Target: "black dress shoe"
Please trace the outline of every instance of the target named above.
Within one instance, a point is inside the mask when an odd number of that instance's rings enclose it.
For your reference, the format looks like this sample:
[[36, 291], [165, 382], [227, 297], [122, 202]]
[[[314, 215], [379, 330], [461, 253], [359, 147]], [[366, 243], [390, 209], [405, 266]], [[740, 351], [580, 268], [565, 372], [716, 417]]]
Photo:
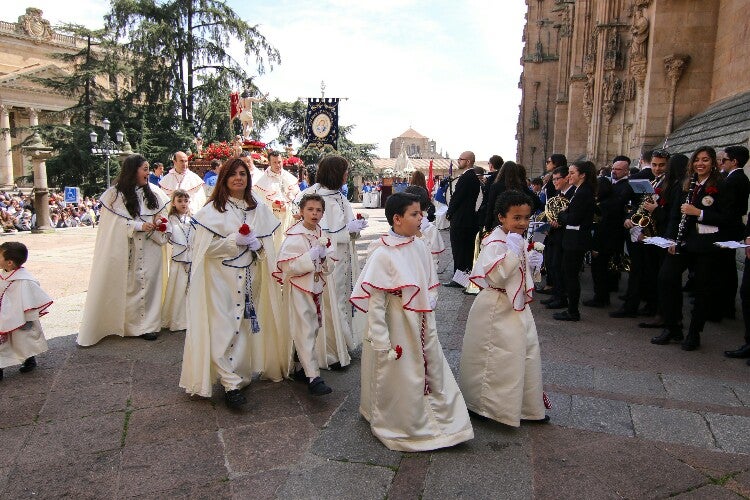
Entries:
[[234, 390], [226, 391], [225, 394], [225, 401], [228, 407], [232, 409], [238, 409], [242, 406], [247, 403], [247, 399], [241, 392], [238, 388]]
[[318, 376], [311, 381], [308, 385], [308, 390], [311, 395], [318, 396], [329, 394], [333, 391], [329, 386], [328, 387], [322, 378]]
[[521, 423], [530, 424], [546, 424], [550, 422], [550, 417], [549, 415], [545, 415], [545, 417], [541, 419], [521, 419]]
[[465, 288], [464, 286], [457, 282], [452, 280], [452, 281], [445, 283], [443, 283], [443, 286], [447, 287], [456, 288]]
[[586, 300], [582, 302], [583, 305], [588, 307], [601, 308], [607, 307], [611, 303], [607, 300], [602, 300], [594, 298], [595, 299], [592, 299]]
[[682, 342], [681, 345], [681, 349], [687, 351], [692, 351], [698, 349], [700, 346], [700, 337], [698, 333], [689, 333]]
[[683, 336], [680, 330], [672, 330], [665, 328], [660, 335], [653, 337], [650, 342], [656, 345], [666, 345], [673, 341], [678, 342], [683, 340]]
[[139, 337], [141, 338], [148, 341], [153, 341], [157, 339], [157, 333], [153, 332], [150, 332], [148, 333], [143, 334]]
[[660, 329], [665, 327], [664, 323], [658, 322], [642, 322], [638, 324], [639, 329], [640, 328], [654, 329], [658, 328]]
[[23, 373], [27, 373], [33, 370], [37, 367], [37, 363], [35, 358], [36, 357], [32, 356], [25, 360], [19, 369], [19, 372]]
[[556, 320], [565, 321], [580, 321], [580, 314], [573, 314], [566, 310], [553, 314], [553, 318]]
[[635, 311], [629, 311], [624, 309], [620, 309], [616, 311], [614, 311], [609, 313], [609, 316], [613, 318], [633, 318], [637, 317], [637, 312]]
[[732, 350], [724, 351], [724, 355], [729, 358], [750, 358], [750, 344], [745, 344], [738, 349]]
[[548, 309], [560, 309], [567, 308], [568, 305], [567, 300], [554, 300], [546, 305], [547, 310]]

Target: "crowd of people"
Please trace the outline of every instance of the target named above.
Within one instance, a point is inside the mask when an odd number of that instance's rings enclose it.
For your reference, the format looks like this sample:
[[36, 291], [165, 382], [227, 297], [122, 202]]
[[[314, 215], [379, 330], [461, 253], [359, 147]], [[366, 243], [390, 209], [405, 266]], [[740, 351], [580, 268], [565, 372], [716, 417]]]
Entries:
[[[49, 196], [49, 218], [48, 225], [53, 228], [62, 228], [88, 226], [92, 227], [96, 225], [99, 215], [100, 206], [96, 198], [86, 197], [78, 203], [65, 203], [63, 197], [52, 192]], [[0, 192], [0, 221], [3, 233], [12, 233], [30, 231], [40, 226], [37, 221], [33, 198], [20, 191], [14, 194], [10, 192]]]

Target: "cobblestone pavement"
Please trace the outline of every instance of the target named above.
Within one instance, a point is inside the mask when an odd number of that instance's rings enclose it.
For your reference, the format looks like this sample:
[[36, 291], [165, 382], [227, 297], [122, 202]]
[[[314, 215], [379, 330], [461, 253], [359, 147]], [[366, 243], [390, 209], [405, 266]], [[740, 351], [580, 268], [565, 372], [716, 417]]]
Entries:
[[[708, 325], [698, 352], [683, 352], [676, 346], [653, 346], [647, 341], [652, 332], [636, 328], [637, 320], [611, 320], [603, 310], [583, 308], [581, 323], [560, 323], [552, 320], [550, 311], [532, 303], [541, 342], [545, 387], [553, 402], [551, 425], [511, 428], [490, 422], [474, 421], [476, 439], [453, 448], [429, 453], [408, 454], [388, 451], [371, 434], [365, 421], [358, 415], [359, 367], [357, 359], [348, 370], [324, 374], [335, 393], [322, 398], [310, 398], [302, 384], [258, 382], [247, 388], [248, 408], [238, 413], [227, 411], [218, 395], [210, 400], [189, 397], [177, 387], [184, 334], [164, 332], [156, 342], [111, 337], [91, 348], [76, 348], [75, 335], [86, 290], [95, 234], [93, 229], [71, 229], [52, 234], [3, 236], [25, 242], [32, 252], [28, 267], [57, 301], [43, 321], [52, 349], [39, 358], [39, 369], [24, 376], [11, 367], [0, 384], [0, 498], [355, 498], [359, 499], [444, 498], [750, 498], [750, 366], [722, 357], [722, 350], [738, 346], [742, 339], [740, 320]], [[464, 327], [473, 298], [456, 289], [442, 288], [437, 313], [439, 335], [451, 367], [457, 369]], [[362, 258], [367, 243], [387, 228], [382, 210], [357, 210], [370, 213], [370, 225], [359, 244]], [[583, 281], [585, 298], [590, 292], [588, 268]], [[451, 269], [448, 249], [440, 262]], [[447, 282], [451, 272], [440, 275]]]

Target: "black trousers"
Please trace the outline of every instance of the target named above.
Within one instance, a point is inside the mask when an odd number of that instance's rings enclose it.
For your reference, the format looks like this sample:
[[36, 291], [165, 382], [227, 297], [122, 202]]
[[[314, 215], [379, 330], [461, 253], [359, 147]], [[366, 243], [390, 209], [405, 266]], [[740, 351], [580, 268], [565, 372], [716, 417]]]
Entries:
[[450, 239], [454, 265], [454, 270], [461, 270], [466, 272], [470, 272], [473, 266], [475, 239], [479, 229], [478, 227], [456, 227], [450, 226]]
[[637, 312], [642, 298], [641, 294], [643, 277], [645, 272], [645, 257], [644, 244], [640, 243], [635, 243], [628, 239], [626, 243], [630, 260], [630, 271], [628, 274], [627, 287], [625, 295], [626, 297], [623, 307], [624, 311]]
[[721, 280], [722, 285], [719, 293], [716, 297], [716, 314], [725, 317], [732, 317], [736, 314], [735, 307], [736, 295], [738, 286], [738, 282], [735, 250], [721, 249], [717, 259], [717, 263], [720, 268]]
[[688, 252], [675, 255], [667, 254], [663, 262], [658, 279], [659, 296], [664, 324], [673, 329], [679, 328], [682, 323], [683, 295], [682, 290], [682, 277], [684, 272], [688, 267], [694, 271], [694, 302], [688, 334], [695, 335], [701, 332], [704, 328], [711, 297], [717, 294], [721, 286], [716, 274], [717, 269], [716, 262], [717, 256], [716, 252], [702, 253], [693, 253]]
[[563, 252], [560, 242], [550, 245], [549, 260], [547, 264], [547, 272], [552, 278], [552, 295], [559, 300], [564, 300], [566, 295], [566, 285], [562, 266], [563, 258]]
[[658, 287], [658, 278], [659, 272], [666, 254], [666, 250], [654, 245], [644, 245], [644, 273], [642, 277], [641, 288], [641, 293], [648, 309], [653, 312], [659, 312], [660, 310]]
[[745, 258], [745, 265], [742, 277], [742, 281], [740, 287], [740, 296], [745, 329], [745, 343], [750, 345], [750, 259]]
[[613, 255], [611, 251], [599, 251], [596, 257], [592, 255], [591, 264], [591, 270], [594, 292], [594, 300], [609, 302], [610, 298], [610, 293], [612, 278], [612, 274], [609, 270], [609, 263]]
[[568, 303], [568, 311], [570, 314], [579, 315], [579, 303], [581, 291], [580, 278], [580, 274], [586, 252], [583, 250], [564, 250], [562, 258], [562, 267]]

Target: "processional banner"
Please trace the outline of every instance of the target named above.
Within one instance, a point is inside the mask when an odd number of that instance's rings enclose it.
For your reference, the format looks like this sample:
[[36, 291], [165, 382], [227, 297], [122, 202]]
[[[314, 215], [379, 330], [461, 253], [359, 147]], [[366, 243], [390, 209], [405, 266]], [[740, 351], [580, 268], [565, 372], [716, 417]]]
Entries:
[[321, 147], [328, 144], [337, 149], [337, 144], [339, 131], [338, 126], [338, 98], [309, 98], [305, 124], [307, 141], [307, 145]]
[[242, 110], [239, 99], [240, 99], [239, 92], [232, 92], [230, 95], [230, 122], [236, 118]]

